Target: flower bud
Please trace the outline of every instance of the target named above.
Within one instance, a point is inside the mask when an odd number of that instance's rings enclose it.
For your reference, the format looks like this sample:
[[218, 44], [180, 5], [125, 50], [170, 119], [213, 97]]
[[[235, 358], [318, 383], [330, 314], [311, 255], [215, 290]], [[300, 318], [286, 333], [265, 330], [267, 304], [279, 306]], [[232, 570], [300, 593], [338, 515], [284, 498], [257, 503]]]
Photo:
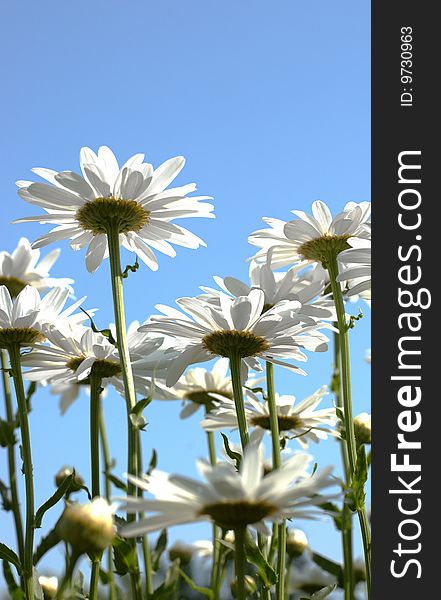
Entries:
[[371, 444], [371, 415], [365, 412], [360, 414], [354, 418], [354, 426], [355, 434], [357, 445], [367, 444]]
[[[247, 597], [253, 595], [257, 590], [257, 586], [255, 581], [250, 575], [245, 575], [244, 579], [245, 585], [245, 596]], [[235, 578], [230, 582], [230, 587], [233, 597], [236, 598], [237, 596], [237, 579]]]
[[169, 549], [168, 554], [170, 561], [174, 562], [173, 561], [179, 558], [181, 566], [185, 566], [189, 564], [192, 558], [193, 552], [192, 547], [188, 545], [181, 542], [175, 542]]
[[297, 529], [293, 529], [288, 531], [286, 543], [286, 550], [288, 555], [292, 558], [297, 558], [303, 554], [308, 547], [308, 540], [305, 534], [302, 530]]
[[113, 509], [105, 499], [97, 497], [89, 503], [84, 505], [73, 503], [67, 505], [56, 527], [57, 532], [60, 538], [71, 545], [74, 552], [79, 555], [85, 553], [90, 555], [102, 551], [111, 544], [114, 536], [114, 530]]
[[71, 475], [75, 472], [74, 477], [72, 481], [70, 491], [75, 492], [79, 491], [84, 485], [84, 481], [82, 477], [77, 473], [75, 471], [73, 467], [65, 465], [59, 469], [55, 476], [55, 484], [58, 488], [67, 477]]
[[234, 545], [235, 543], [235, 535], [233, 530], [228, 530], [224, 537], [224, 541], [230, 544]]
[[51, 599], [55, 598], [58, 590], [58, 581], [57, 577], [53, 576], [54, 577], [39, 576], [38, 580], [43, 592], [45, 600], [47, 599]]
[[360, 559], [356, 559], [353, 563], [353, 567], [354, 577], [355, 583], [357, 584], [361, 582], [366, 581], [366, 569], [364, 560]]

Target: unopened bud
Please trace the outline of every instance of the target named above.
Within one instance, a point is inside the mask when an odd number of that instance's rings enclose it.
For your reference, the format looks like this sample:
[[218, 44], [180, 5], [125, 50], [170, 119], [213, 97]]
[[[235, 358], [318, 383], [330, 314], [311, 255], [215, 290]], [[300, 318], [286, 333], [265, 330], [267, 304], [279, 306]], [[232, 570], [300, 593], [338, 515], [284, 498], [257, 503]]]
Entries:
[[234, 545], [235, 543], [235, 535], [233, 530], [228, 530], [224, 537], [224, 541], [230, 544]]
[[308, 547], [308, 540], [305, 534], [302, 530], [297, 529], [293, 529], [288, 531], [286, 543], [286, 547], [287, 553], [291, 558], [296, 558], [302, 555]]
[[361, 582], [366, 581], [366, 569], [364, 560], [358, 559], [357, 559], [353, 562], [353, 566], [354, 578], [356, 584]]
[[84, 505], [73, 503], [67, 505], [56, 527], [59, 537], [63, 540], [71, 545], [74, 552], [79, 555], [85, 553], [91, 555], [102, 551], [112, 543], [114, 535], [114, 530], [113, 509], [105, 499], [97, 497], [89, 503]]
[[189, 564], [192, 558], [193, 552], [192, 547], [188, 545], [181, 542], [177, 542], [169, 548], [168, 555], [171, 562], [179, 558], [181, 566], [185, 566]]
[[[247, 597], [253, 595], [257, 590], [257, 586], [255, 581], [250, 575], [245, 575], [244, 579], [245, 589], [245, 596]], [[238, 597], [237, 596], [237, 578], [235, 578], [231, 581], [230, 586], [231, 592], [234, 598]]]
[[71, 485], [70, 492], [76, 492], [81, 490], [84, 485], [84, 481], [82, 477], [77, 473], [73, 467], [65, 465], [59, 469], [55, 476], [55, 483], [58, 488], [67, 477], [75, 473]]
[[47, 599], [51, 599], [55, 598], [58, 590], [58, 581], [57, 577], [53, 576], [54, 577], [39, 576], [38, 580], [43, 592], [45, 600]]
[[367, 444], [371, 444], [371, 415], [365, 412], [360, 414], [354, 418], [354, 426], [356, 441], [358, 445]]

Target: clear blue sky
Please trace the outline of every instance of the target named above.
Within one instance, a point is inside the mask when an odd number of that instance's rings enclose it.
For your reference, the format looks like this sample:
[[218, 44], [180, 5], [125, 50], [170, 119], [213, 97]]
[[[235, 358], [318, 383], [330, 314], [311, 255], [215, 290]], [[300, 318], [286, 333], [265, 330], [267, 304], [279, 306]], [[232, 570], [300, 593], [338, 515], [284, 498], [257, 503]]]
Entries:
[[[181, 153], [188, 161], [178, 183], [197, 182], [200, 193], [215, 196], [217, 220], [186, 222], [209, 246], [196, 251], [179, 249], [175, 260], [161, 255], [159, 272], [153, 273], [144, 266], [126, 282], [128, 319], [145, 320], [157, 302], [172, 304], [177, 297], [197, 294], [199, 285], [210, 284], [212, 274], [247, 277], [246, 259], [254, 252], [247, 242], [248, 233], [260, 228], [262, 215], [287, 219], [292, 208], [308, 210], [313, 199], [324, 199], [336, 213], [348, 201], [370, 200], [370, 2], [349, 0], [279, 1], [271, 3], [260, 0], [126, 1], [104, 0], [67, 2], [44, 1], [8, 3], [3, 8], [0, 43], [3, 60], [1, 107], [2, 136], [0, 168], [2, 228], [1, 247], [10, 251], [22, 234], [34, 239], [49, 228], [40, 224], [10, 225], [14, 218], [39, 212], [16, 196], [14, 180], [31, 178], [31, 166], [78, 170], [79, 147], [109, 145], [123, 161], [134, 152], [143, 152], [154, 165]], [[88, 478], [88, 408], [85, 396], [63, 418], [59, 416], [56, 398], [43, 391], [34, 399], [31, 419], [38, 506], [53, 492], [53, 475], [63, 463], [72, 463]], [[159, 468], [193, 474], [195, 458], [204, 453], [204, 436], [196, 419], [179, 421], [179, 403], [153, 403], [147, 413], [150, 424], [144, 437], [146, 461], [153, 447], [159, 451]], [[93, 276], [85, 271], [84, 252], [75, 253], [62, 243], [63, 253], [52, 274], [75, 278], [77, 296], [88, 294], [87, 306], [99, 307], [98, 323], [104, 326], [112, 317], [107, 261]], [[277, 371], [278, 390], [302, 398], [330, 380], [331, 353], [310, 358], [307, 378]], [[355, 412], [368, 411], [370, 371], [362, 356], [370, 345], [368, 308], [353, 340]], [[119, 448], [125, 444], [124, 402], [113, 391], [105, 401], [112, 451], [118, 462], [115, 472], [120, 475], [125, 469], [125, 459]], [[331, 556], [340, 556], [340, 541], [331, 524], [305, 524], [304, 528], [317, 549]], [[311, 448], [320, 464], [339, 463], [338, 446], [332, 442]], [[209, 535], [209, 527], [176, 527], [170, 537], [195, 539]], [[0, 528], [7, 543], [12, 543], [11, 518], [0, 513]], [[62, 565], [56, 550], [44, 563], [47, 570]], [[44, 529], [57, 518], [56, 509], [45, 517]], [[2, 480], [7, 477], [3, 450], [0, 461]]]

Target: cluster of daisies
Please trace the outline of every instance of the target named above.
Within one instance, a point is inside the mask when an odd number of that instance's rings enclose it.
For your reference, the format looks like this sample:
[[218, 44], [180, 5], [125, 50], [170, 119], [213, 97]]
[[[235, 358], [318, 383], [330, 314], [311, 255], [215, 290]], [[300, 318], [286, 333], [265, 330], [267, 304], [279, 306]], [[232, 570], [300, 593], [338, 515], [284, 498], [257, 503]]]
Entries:
[[[209, 521], [226, 533], [250, 528], [266, 539], [272, 536], [268, 523], [282, 523], [287, 519], [310, 518], [324, 513], [322, 507], [341, 494], [339, 483], [328, 468], [315, 470], [312, 457], [306, 453], [309, 443], [339, 436], [339, 419], [325, 384], [300, 401], [291, 395], [274, 395], [281, 448], [295, 447], [297, 451], [283, 452], [281, 467], [268, 466], [264, 456], [265, 438], [273, 434], [268, 397], [263, 385], [265, 367], [269, 364], [288, 369], [297, 375], [307, 375], [303, 367], [311, 353], [328, 351], [329, 334], [335, 331], [336, 311], [330, 284], [329, 260], [334, 257], [338, 268], [337, 281], [345, 297], [370, 301], [370, 203], [348, 203], [334, 219], [325, 203], [317, 201], [312, 204], [312, 215], [296, 210], [291, 221], [263, 218], [268, 227], [251, 234], [248, 241], [259, 249], [250, 261], [248, 280], [215, 276], [213, 285], [204, 285], [197, 296], [177, 298], [175, 307], [157, 304], [157, 313], [128, 325], [127, 344], [136, 396], [160, 401], [179, 400], [182, 405], [180, 416], [185, 419], [200, 411], [201, 426], [207, 433], [234, 431], [246, 424], [250, 442], [227, 455], [197, 462], [201, 478], [196, 480], [154, 469], [147, 474], [127, 473], [129, 482], [143, 492], [121, 498], [111, 508], [80, 513], [85, 523], [90, 515], [112, 515], [115, 509], [141, 516], [118, 528], [118, 536], [133, 538], [183, 523]], [[60, 252], [56, 249], [40, 259], [40, 247], [65, 239], [75, 251], [86, 247], [86, 268], [93, 273], [115, 251], [112, 242], [133, 253], [153, 271], [158, 268], [157, 251], [175, 257], [175, 245], [196, 249], [205, 242], [175, 222], [179, 218], [214, 217], [210, 196], [195, 196], [196, 184], [169, 187], [186, 163], [182, 157], [171, 158], [155, 169], [138, 153], [120, 167], [111, 149], [102, 146], [97, 153], [86, 147], [80, 151], [81, 173], [40, 168], [32, 170], [44, 182], [18, 181], [20, 198], [44, 210], [44, 214], [17, 219], [16, 223], [35, 222], [52, 225], [52, 229], [31, 244], [23, 237], [13, 253], [0, 252], [0, 345], [4, 352], [20, 347], [24, 379], [50, 388], [60, 399], [60, 409], [63, 414], [83, 389], [89, 392], [92, 375], [98, 379], [104, 394], [111, 385], [124, 397], [126, 393], [124, 368], [114, 324], [98, 331], [92, 319], [97, 309], [85, 305], [86, 298], [75, 299], [72, 279], [51, 277], [49, 272]], [[68, 526], [60, 526], [64, 539], [75, 545]], [[243, 408], [242, 418], [238, 413], [238, 389]], [[195, 365], [215, 360], [206, 368]], [[238, 597], [244, 593], [239, 584]]]

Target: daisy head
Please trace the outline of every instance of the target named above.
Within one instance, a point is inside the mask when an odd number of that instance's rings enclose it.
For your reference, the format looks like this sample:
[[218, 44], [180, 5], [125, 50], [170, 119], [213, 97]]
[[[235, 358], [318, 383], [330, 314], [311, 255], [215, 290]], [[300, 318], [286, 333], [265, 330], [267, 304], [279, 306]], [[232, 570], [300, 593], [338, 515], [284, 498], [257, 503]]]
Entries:
[[124, 527], [121, 532], [123, 536], [132, 537], [174, 525], [200, 521], [210, 521], [227, 530], [236, 530], [251, 526], [261, 533], [268, 534], [266, 522], [280, 522], [286, 518], [309, 518], [317, 513], [313, 506], [322, 504], [327, 496], [319, 495], [325, 488], [335, 485], [336, 480], [331, 477], [329, 468], [311, 474], [309, 467], [312, 458], [305, 454], [296, 454], [282, 464], [281, 468], [265, 475], [262, 448], [258, 444], [250, 443], [246, 447], [239, 471], [230, 463], [220, 462], [213, 466], [204, 461], [199, 461], [198, 466], [204, 481], [198, 481], [183, 477], [154, 471], [151, 475], [141, 479], [129, 476], [131, 481], [152, 495], [153, 499], [135, 497], [123, 498], [121, 507], [129, 512], [147, 512], [147, 517]]
[[40, 222], [55, 225], [54, 229], [34, 242], [32, 247], [37, 248], [61, 239], [70, 239], [71, 246], [75, 251], [87, 246], [86, 264], [89, 271], [94, 272], [109, 253], [108, 238], [111, 234], [126, 249], [133, 252], [153, 270], [158, 268], [157, 259], [152, 248], [174, 257], [176, 253], [171, 243], [194, 249], [204, 244], [199, 238], [185, 229], [171, 222], [175, 219], [191, 217], [212, 217], [213, 206], [202, 201], [210, 198], [205, 196], [186, 196], [196, 190], [195, 183], [173, 188], [167, 188], [181, 171], [185, 163], [184, 157], [176, 157], [168, 160], [155, 169], [148, 163], [144, 162], [144, 154], [136, 154], [120, 167], [114, 154], [109, 148], [102, 146], [97, 153], [86, 147], [81, 149], [80, 156], [81, 175], [72, 171], [56, 171], [38, 168], [32, 171], [49, 183], [35, 183], [31, 181], [18, 181], [19, 195], [28, 202], [40, 206], [47, 213], [43, 215], [19, 219], [15, 222]]
[[[323, 386], [310, 396], [297, 403], [294, 396], [275, 394], [279, 430], [281, 438], [295, 439], [304, 448], [308, 447], [308, 441], [318, 442], [325, 439], [330, 435], [338, 435], [335, 429], [338, 420], [334, 408], [328, 408], [317, 410], [317, 408], [327, 393], [327, 387]], [[200, 424], [208, 431], [214, 431], [228, 428], [233, 429], [238, 427], [237, 418], [234, 403], [228, 400], [222, 400], [218, 405]], [[271, 428], [270, 415], [268, 404], [266, 400], [260, 401], [256, 395], [249, 392], [245, 406], [246, 419], [250, 427], [270, 432]]]
[[48, 253], [45, 257], [40, 260], [40, 250], [32, 248], [28, 238], [22, 237], [19, 241], [17, 247], [10, 253], [4, 251], [0, 252], [0, 285], [5, 285], [9, 290], [11, 297], [15, 297], [23, 290], [26, 285], [31, 285], [41, 291], [53, 287], [68, 288], [71, 293], [74, 292], [70, 286], [74, 280], [67, 278], [53, 278], [49, 276], [49, 271], [56, 261], [60, 253], [60, 249], [55, 249]]
[[326, 337], [318, 330], [320, 326], [316, 324], [306, 326], [296, 312], [302, 305], [298, 302], [281, 302], [263, 314], [264, 298], [263, 290], [253, 289], [248, 294], [234, 299], [224, 294], [220, 295], [220, 304], [219, 308], [199, 298], [182, 298], [176, 301], [185, 313], [172, 308], [158, 306], [165, 314], [152, 316], [148, 322], [139, 331], [152, 331], [175, 338], [177, 347], [181, 348], [180, 354], [170, 365], [167, 372], [167, 385], [173, 387], [188, 365], [210, 360], [216, 356], [240, 359], [242, 364], [242, 379], [246, 380], [248, 368], [261, 370], [258, 358], [286, 366], [297, 372], [304, 373], [299, 367], [279, 360], [281, 358], [303, 361], [307, 359], [301, 348], [318, 351], [327, 350]]
[[83, 314], [75, 313], [76, 308], [83, 302], [84, 297], [69, 307], [64, 309], [69, 293], [67, 289], [54, 288], [42, 298], [36, 288], [28, 285], [20, 292], [16, 298], [12, 298], [7, 286], [0, 285], [0, 348], [7, 348], [14, 345], [23, 346], [28, 346], [45, 340], [45, 327], [51, 323], [59, 323], [80, 322], [87, 317]]
[[296, 210], [291, 211], [299, 218], [286, 222], [276, 219], [262, 219], [271, 227], [253, 233], [249, 238], [250, 243], [261, 248], [254, 258], [259, 261], [265, 260], [268, 250], [272, 251], [271, 263], [273, 268], [277, 268], [298, 263], [299, 261], [318, 262], [324, 266], [341, 252], [349, 247], [348, 241], [349, 237], [370, 238], [370, 202], [359, 203], [349, 202], [342, 211], [333, 218], [329, 209], [326, 204], [320, 201], [315, 201], [312, 206], [312, 215]]

